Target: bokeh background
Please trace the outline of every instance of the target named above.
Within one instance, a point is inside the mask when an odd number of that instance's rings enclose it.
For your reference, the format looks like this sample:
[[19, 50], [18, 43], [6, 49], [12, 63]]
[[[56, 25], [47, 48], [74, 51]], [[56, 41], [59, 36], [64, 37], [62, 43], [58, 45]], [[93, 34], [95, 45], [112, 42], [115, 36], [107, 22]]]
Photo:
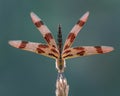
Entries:
[[69, 96], [120, 96], [120, 0], [0, 0], [0, 96], [55, 96], [55, 84], [57, 76], [57, 72], [55, 68], [55, 62], [53, 59], [29, 52], [23, 51], [12, 47], [8, 45], [8, 40], [24, 40], [45, 43], [44, 39], [36, 28], [33, 24], [29, 15], [31, 11], [35, 12], [38, 16], [42, 18], [42, 19], [49, 28], [56, 39], [57, 35], [58, 24], [62, 24], [63, 40], [65, 42], [66, 37], [76, 22], [86, 11], [90, 11], [90, 15], [88, 21], [84, 27], [78, 35], [73, 45], [73, 46], [92, 45], [105, 45], [112, 46], [116, 49], [113, 52], [101, 55], [97, 55], [91, 56], [72, 59], [67, 59], [67, 67], [65, 71], [65, 74], [67, 78], [70, 88]]

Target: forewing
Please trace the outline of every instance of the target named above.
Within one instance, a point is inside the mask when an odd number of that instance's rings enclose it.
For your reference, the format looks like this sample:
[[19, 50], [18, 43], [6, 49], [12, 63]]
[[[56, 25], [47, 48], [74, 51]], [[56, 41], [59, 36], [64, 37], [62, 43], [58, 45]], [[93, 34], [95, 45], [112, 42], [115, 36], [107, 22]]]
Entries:
[[71, 47], [71, 46], [75, 39], [77, 35], [82, 28], [86, 21], [87, 21], [89, 14], [89, 12], [86, 12], [79, 20], [72, 29], [69, 34], [65, 42], [63, 49], [64, 50], [70, 47]]
[[49, 29], [48, 28], [41, 20], [35, 13], [31, 12], [31, 18], [33, 22], [37, 28], [41, 33], [44, 38], [48, 44], [49, 45], [54, 47], [57, 48], [56, 42], [55, 41]]
[[29, 51], [40, 54], [41, 55], [47, 56], [48, 57], [56, 59], [58, 58], [58, 54], [59, 54], [57, 49], [55, 48], [44, 44], [31, 42], [18, 40], [13, 41], [15, 40], [11, 41], [9, 41], [9, 44], [14, 47], [17, 48], [24, 50]]
[[113, 50], [113, 47], [105, 46], [83, 46], [79, 47], [69, 48], [65, 50], [64, 51], [62, 55], [63, 58], [65, 59], [78, 57], [83, 56], [93, 55], [97, 54], [101, 54], [105, 53], [110, 52]]

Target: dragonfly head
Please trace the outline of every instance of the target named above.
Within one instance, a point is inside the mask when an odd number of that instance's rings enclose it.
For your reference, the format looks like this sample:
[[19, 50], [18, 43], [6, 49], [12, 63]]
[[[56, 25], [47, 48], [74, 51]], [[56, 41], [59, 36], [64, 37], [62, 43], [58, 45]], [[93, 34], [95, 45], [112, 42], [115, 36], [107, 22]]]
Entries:
[[56, 67], [59, 73], [63, 73], [66, 66], [65, 64], [65, 60], [63, 59], [57, 59], [56, 62]]

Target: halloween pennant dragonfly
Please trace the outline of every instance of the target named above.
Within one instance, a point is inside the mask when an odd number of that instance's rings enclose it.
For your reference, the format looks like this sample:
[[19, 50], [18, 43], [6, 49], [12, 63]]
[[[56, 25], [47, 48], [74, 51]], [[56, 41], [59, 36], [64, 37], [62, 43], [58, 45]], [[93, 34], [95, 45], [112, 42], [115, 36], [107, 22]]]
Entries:
[[37, 28], [41, 33], [45, 40], [46, 40], [47, 44], [38, 43], [25, 41], [19, 40], [15, 40], [9, 41], [9, 44], [14, 47], [24, 50], [30, 51], [36, 53], [52, 58], [54, 58], [56, 61], [56, 67], [58, 71], [58, 73], [63, 73], [66, 65], [65, 60], [69, 58], [73, 58], [78, 57], [92, 55], [97, 54], [101, 54], [109, 52], [113, 50], [113, 47], [105, 46], [85, 46], [71, 47], [77, 35], [82, 28], [83, 26], [86, 22], [88, 18], [89, 14], [89, 12], [86, 12], [78, 21], [74, 26], [70, 32], [66, 40], [64, 46], [62, 43], [62, 38], [61, 27], [59, 24], [58, 33], [58, 40], [57, 45], [55, 41], [55, 40], [52, 35], [50, 31], [47, 27], [35, 13], [31, 12], [31, 18], [33, 22]]

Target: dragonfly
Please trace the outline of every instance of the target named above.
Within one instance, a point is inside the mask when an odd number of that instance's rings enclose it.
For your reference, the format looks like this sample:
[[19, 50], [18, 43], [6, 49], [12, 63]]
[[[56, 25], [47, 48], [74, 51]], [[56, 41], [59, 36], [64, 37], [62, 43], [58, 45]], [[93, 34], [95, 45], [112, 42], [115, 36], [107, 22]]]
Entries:
[[62, 35], [61, 27], [59, 24], [58, 30], [58, 34], [57, 43], [56, 43], [54, 38], [51, 33], [51, 32], [48, 28], [38, 16], [33, 12], [30, 13], [30, 14], [32, 21], [37, 28], [39, 30], [46, 42], [45, 44], [43, 43], [39, 43], [27, 41], [21, 40], [10, 40], [9, 43], [12, 46], [16, 48], [18, 48], [24, 50], [29, 51], [45, 56], [55, 59], [56, 68], [58, 71], [58, 73], [63, 73], [65, 69], [66, 65], [66, 59], [79, 57], [92, 55], [99, 54], [107, 53], [113, 51], [114, 48], [110, 46], [82, 46], [72, 47], [72, 45], [75, 39], [80, 31], [83, 27], [83, 26], [86, 22], [88, 18], [89, 14], [89, 12], [86, 12], [77, 22], [73, 27], [69, 34], [68, 35], [67, 40], [66, 38], [65, 42], [63, 46]]

